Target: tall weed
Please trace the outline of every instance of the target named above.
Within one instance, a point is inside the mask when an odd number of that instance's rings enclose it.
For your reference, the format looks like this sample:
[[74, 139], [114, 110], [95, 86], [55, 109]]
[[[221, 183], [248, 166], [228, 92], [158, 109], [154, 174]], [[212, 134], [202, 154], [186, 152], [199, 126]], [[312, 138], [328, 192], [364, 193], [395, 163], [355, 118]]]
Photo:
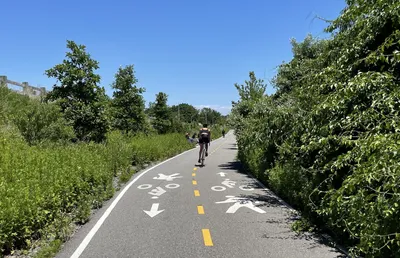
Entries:
[[[178, 134], [145, 136], [139, 135], [133, 137], [125, 136], [118, 132], [113, 132], [109, 134], [107, 142], [103, 144], [89, 143], [66, 144], [60, 145], [52, 144], [30, 146], [20, 137], [3, 130], [0, 135], [0, 250], [4, 253], [9, 253], [13, 250], [21, 248], [29, 248], [32, 240], [46, 237], [46, 230], [57, 225], [64, 225], [59, 221], [64, 220], [66, 216], [76, 223], [84, 223], [88, 220], [92, 208], [100, 207], [103, 201], [110, 198], [114, 194], [113, 181], [114, 176], [120, 176], [133, 165], [140, 166], [146, 163], [167, 158], [192, 147], [182, 134]], [[63, 228], [57, 228], [61, 232]]]

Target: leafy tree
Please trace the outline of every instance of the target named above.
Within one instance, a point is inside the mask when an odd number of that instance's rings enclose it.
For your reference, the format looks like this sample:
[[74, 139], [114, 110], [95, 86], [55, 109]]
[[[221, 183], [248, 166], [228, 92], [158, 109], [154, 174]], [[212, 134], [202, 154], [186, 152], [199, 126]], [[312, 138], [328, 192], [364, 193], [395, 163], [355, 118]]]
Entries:
[[266, 85], [264, 84], [262, 79], [257, 79], [254, 72], [249, 72], [249, 74], [250, 80], [246, 81], [245, 80], [245, 85], [240, 85], [236, 83], [235, 85], [234, 85], [237, 90], [241, 100], [244, 101], [250, 100], [251, 101], [256, 101], [263, 97], [265, 93], [266, 87]]
[[174, 117], [177, 117], [180, 121], [188, 123], [190, 123], [194, 121], [198, 121], [198, 119], [199, 111], [193, 106], [189, 104], [185, 103], [181, 103], [181, 104], [171, 106], [171, 111]]
[[146, 89], [136, 86], [137, 80], [134, 73], [134, 69], [133, 65], [129, 65], [123, 68], [121, 66], [115, 76], [115, 80], [111, 86], [114, 90], [112, 103], [113, 111], [113, 119], [114, 121], [113, 126], [118, 129], [126, 132], [131, 132], [135, 133], [144, 130], [146, 124], [145, 109], [145, 103], [142, 95]]
[[[244, 85], [240, 85], [236, 83], [235, 85], [234, 85], [238, 92], [240, 99], [238, 102], [232, 102], [232, 107], [239, 105], [236, 110], [240, 112], [235, 112], [241, 117], [246, 117], [253, 107], [255, 103], [263, 97], [266, 89], [266, 85], [262, 79], [257, 79], [254, 72], [249, 72], [249, 76], [250, 80], [246, 80]], [[240, 119], [242, 118], [236, 117]]]
[[163, 93], [164, 92], [159, 92], [156, 96], [156, 100], [153, 109], [153, 111], [155, 119], [153, 123], [155, 128], [160, 134], [164, 134], [168, 132], [171, 128], [171, 114], [170, 109], [167, 104], [167, 100], [168, 98], [167, 94]]
[[148, 108], [145, 109], [145, 112], [148, 116], [153, 117], [154, 115], [154, 107], [155, 103], [150, 101], [149, 104]]
[[209, 108], [205, 108], [201, 109], [199, 116], [200, 123], [207, 123], [211, 125], [220, 123], [222, 121], [222, 117], [221, 113], [213, 109]]
[[235, 128], [235, 134], [238, 135], [241, 133], [242, 128], [244, 119], [252, 112], [254, 107], [257, 103], [257, 101], [261, 100], [265, 95], [266, 85], [262, 79], [257, 79], [254, 72], [249, 72], [249, 76], [250, 80], [246, 80], [244, 85], [240, 85], [236, 83], [234, 86], [237, 90], [239, 95], [239, 102], [232, 101], [232, 114], [230, 117], [229, 123]]
[[303, 42], [298, 42], [294, 39], [291, 40], [293, 59], [288, 63], [284, 63], [279, 66], [278, 69], [277, 75], [273, 78], [272, 83], [274, 87], [277, 91], [274, 95], [274, 99], [278, 98], [282, 95], [290, 92], [294, 89], [308, 84], [313, 78], [309, 75], [315, 73], [320, 69], [324, 68], [330, 60], [327, 58], [320, 58], [317, 63], [315, 61], [326, 48], [329, 40], [318, 40], [311, 35], [307, 35]]
[[52, 91], [48, 93], [46, 100], [56, 100], [65, 116], [72, 124], [77, 137], [81, 140], [93, 140], [98, 142], [104, 140], [108, 127], [108, 123], [105, 113], [105, 93], [104, 88], [98, 86], [101, 77], [93, 72], [99, 68], [98, 62], [91, 58], [84, 45], [77, 45], [74, 41], [67, 40], [67, 47], [71, 51], [66, 53], [66, 57], [61, 64], [56, 65], [52, 68], [45, 71], [45, 74], [49, 77], [56, 78], [59, 85], [55, 84]]

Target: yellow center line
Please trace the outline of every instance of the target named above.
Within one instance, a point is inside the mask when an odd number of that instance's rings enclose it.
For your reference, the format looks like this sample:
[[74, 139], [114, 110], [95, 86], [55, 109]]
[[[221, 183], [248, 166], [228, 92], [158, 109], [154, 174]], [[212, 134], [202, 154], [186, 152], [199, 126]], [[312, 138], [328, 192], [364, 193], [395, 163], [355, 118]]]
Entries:
[[200, 206], [197, 206], [198, 214], [206, 214], [204, 212], [204, 208], [201, 204]]
[[213, 244], [211, 236], [209, 229], [202, 229], [203, 237], [205, 246], [213, 246]]
[[194, 194], [196, 197], [200, 196], [200, 194], [199, 190], [194, 190]]
[[192, 183], [193, 185], [197, 185], [197, 181], [195, 180], [193, 180]]
[[192, 173], [192, 176], [195, 177], [196, 175], [196, 173]]

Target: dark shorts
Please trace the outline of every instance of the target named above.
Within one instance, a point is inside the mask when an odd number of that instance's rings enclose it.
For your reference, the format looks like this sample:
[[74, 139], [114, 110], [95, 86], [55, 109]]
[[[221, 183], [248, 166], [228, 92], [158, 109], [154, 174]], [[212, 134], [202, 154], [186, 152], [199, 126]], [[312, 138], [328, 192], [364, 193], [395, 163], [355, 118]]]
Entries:
[[210, 142], [208, 137], [200, 137], [199, 140], [199, 144], [205, 143], [208, 144]]

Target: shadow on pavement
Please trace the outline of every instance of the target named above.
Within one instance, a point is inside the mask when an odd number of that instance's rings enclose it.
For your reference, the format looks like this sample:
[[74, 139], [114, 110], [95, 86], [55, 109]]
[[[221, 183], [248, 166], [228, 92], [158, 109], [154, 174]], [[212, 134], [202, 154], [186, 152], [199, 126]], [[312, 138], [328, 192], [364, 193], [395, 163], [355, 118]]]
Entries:
[[225, 148], [223, 149], [232, 150], [238, 150], [238, 148], [236, 147], [231, 147], [229, 148]]
[[218, 165], [219, 168], [226, 170], [235, 170], [240, 173], [242, 172], [240, 172], [243, 167], [241, 163], [242, 162], [236, 161], [232, 161], [234, 162], [230, 162], [223, 164]]
[[[300, 218], [299, 214], [295, 211], [287, 210], [287, 216], [280, 218], [271, 218], [264, 221], [256, 221], [259, 223], [280, 224], [286, 227], [284, 231], [276, 233], [265, 233], [261, 238], [274, 239], [306, 240], [309, 244], [308, 249], [316, 248], [322, 245], [328, 246], [331, 248], [330, 252], [335, 253], [335, 257], [342, 258], [348, 257], [335, 246], [335, 244], [320, 235], [316, 233], [305, 232], [296, 233], [289, 227], [292, 223]], [[251, 182], [244, 180], [246, 187], [254, 188], [257, 193], [253, 191], [237, 196], [251, 201], [258, 207], [280, 207], [286, 209], [288, 207], [279, 201], [279, 200], [273, 192], [268, 189], [266, 189], [258, 184], [253, 177], [249, 176], [243, 169], [241, 162], [237, 161], [227, 162], [218, 166], [222, 170], [231, 170], [243, 175], [251, 179]]]
[[[338, 249], [336, 248], [334, 244], [328, 240], [317, 234], [313, 233], [306, 232], [298, 233], [294, 232], [290, 229], [284, 231], [276, 233], [266, 233], [260, 237], [267, 239], [292, 240], [303, 240], [307, 241], [309, 245], [307, 248], [310, 249], [314, 249], [319, 247], [322, 245], [327, 246], [331, 248], [329, 251], [332, 253], [334, 253], [336, 258], [345, 258], [349, 257]], [[286, 225], [290, 222], [286, 221], [285, 223]]]
[[322, 245], [331, 247], [330, 248], [330, 252], [335, 254], [335, 258], [347, 258], [348, 256], [337, 249], [335, 247], [332, 243], [325, 239], [315, 234], [311, 233], [295, 233], [291, 230], [290, 229], [276, 233], [270, 234], [272, 233], [267, 233], [261, 236], [263, 238], [267, 239], [290, 240], [303, 240], [307, 241], [308, 245], [307, 249], [314, 249], [319, 247]]
[[[242, 174], [249, 178], [252, 178], [248, 173], [244, 172], [244, 169], [242, 163], [239, 161], [231, 161], [233, 162], [229, 162], [222, 164], [218, 165], [219, 169], [224, 170], [231, 170], [235, 171], [240, 174]], [[256, 185], [258, 185], [257, 183]]]
[[228, 144], [230, 145], [226, 147], [223, 149], [232, 150], [238, 150], [238, 148], [237, 144]]

